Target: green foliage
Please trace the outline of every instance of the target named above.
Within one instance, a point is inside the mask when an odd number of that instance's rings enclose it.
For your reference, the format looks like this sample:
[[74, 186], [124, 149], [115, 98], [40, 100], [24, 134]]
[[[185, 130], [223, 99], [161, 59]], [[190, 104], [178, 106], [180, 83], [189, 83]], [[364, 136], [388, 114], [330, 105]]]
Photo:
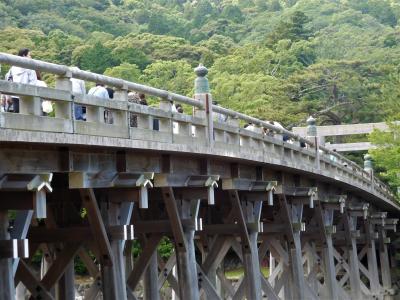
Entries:
[[141, 80], [155, 87], [190, 96], [192, 93], [193, 84], [195, 77], [192, 67], [185, 61], [181, 60], [179, 61], [157, 61], [148, 66], [143, 72]]
[[123, 63], [120, 65], [115, 67], [109, 68], [105, 70], [104, 74], [109, 76], [119, 78], [130, 81], [134, 82], [138, 82], [141, 75], [140, 69], [136, 65], [127, 63]]
[[72, 56], [72, 63], [76, 65], [80, 68], [85, 70], [89, 70], [96, 73], [102, 73], [108, 68], [112, 67], [116, 65], [116, 63], [112, 56], [112, 49], [105, 47], [101, 42], [96, 42], [93, 46], [85, 45], [77, 48], [73, 51]]
[[305, 15], [302, 11], [295, 11], [290, 17], [288, 22], [284, 21], [281, 21], [272, 33], [268, 36], [268, 43], [273, 44], [280, 40], [287, 39], [292, 41], [296, 41], [308, 39], [311, 35], [310, 30], [306, 29], [306, 24], [310, 22], [310, 18]]
[[166, 260], [169, 258], [174, 250], [174, 246], [172, 242], [167, 237], [163, 237], [160, 242], [157, 248], [158, 252], [160, 255], [160, 257]]
[[394, 189], [400, 186], [400, 125], [396, 125], [389, 123], [390, 132], [374, 131], [370, 136], [370, 140], [373, 144], [377, 146], [377, 149], [373, 149], [369, 151], [371, 154], [377, 167], [384, 169], [380, 174]]
[[354, 8], [361, 11], [363, 13], [372, 15], [382, 23], [387, 25], [394, 26], [397, 24], [397, 18], [391, 6], [390, 1], [382, 0], [371, 0], [367, 1], [363, 0], [354, 0], [350, 1], [350, 5]]

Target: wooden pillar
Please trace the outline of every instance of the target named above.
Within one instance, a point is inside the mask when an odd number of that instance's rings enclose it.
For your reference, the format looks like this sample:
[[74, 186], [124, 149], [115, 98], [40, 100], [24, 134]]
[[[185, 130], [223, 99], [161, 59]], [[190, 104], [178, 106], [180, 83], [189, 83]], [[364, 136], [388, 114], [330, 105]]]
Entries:
[[347, 243], [346, 248], [348, 255], [349, 264], [350, 272], [349, 276], [350, 276], [351, 295], [352, 299], [362, 299], [361, 286], [361, 280], [360, 276], [358, 255], [356, 238], [354, 237], [353, 233], [356, 229], [357, 217], [353, 216], [350, 216], [349, 212], [344, 213], [344, 223], [346, 238]]
[[[261, 279], [260, 265], [259, 261], [258, 250], [258, 245], [257, 241], [258, 237], [258, 231], [254, 229], [259, 227], [254, 225], [252, 229], [245, 229], [249, 231], [249, 249], [245, 246], [248, 246], [242, 240], [242, 246], [243, 260], [245, 271], [245, 288], [247, 299], [252, 299], [257, 300], [262, 298]], [[262, 201], [256, 201], [255, 203], [249, 202], [242, 203], [243, 214], [244, 218], [244, 222], [248, 223], [252, 223], [255, 225], [259, 224], [262, 205]]]
[[[287, 201], [285, 196], [280, 197], [280, 202], [284, 209], [283, 213], [287, 222], [288, 227], [287, 232], [289, 240], [289, 245], [288, 249], [289, 255], [289, 260], [291, 268], [291, 280], [289, 281], [291, 288], [292, 297], [295, 299], [305, 299], [305, 282], [302, 258], [301, 235], [301, 224], [303, 212], [303, 204], [300, 203], [298, 204], [293, 203], [289, 205]], [[286, 290], [285, 288], [285, 298], [286, 296]]]
[[305, 250], [306, 250], [307, 266], [308, 281], [311, 289], [316, 293], [314, 294], [318, 294], [318, 287], [317, 274], [314, 270], [316, 266], [317, 264], [318, 266], [318, 257], [317, 255], [315, 242], [311, 242], [306, 245]]
[[245, 271], [245, 287], [247, 299], [254, 299], [256, 300], [261, 299], [261, 289], [260, 266], [258, 256], [257, 239], [258, 233], [254, 232], [249, 234], [250, 242], [250, 251], [243, 251], [243, 260]]
[[60, 300], [75, 300], [75, 282], [74, 265], [73, 260], [67, 267], [64, 274], [63, 275], [60, 279], [58, 285], [58, 292], [57, 299]]
[[[184, 229], [184, 236], [186, 243], [186, 251], [182, 251], [178, 248], [176, 252], [177, 256], [178, 276], [180, 292], [180, 299], [191, 299], [195, 300], [199, 299], [199, 295], [198, 280], [196, 262], [195, 252], [194, 237], [194, 230], [190, 229]], [[181, 218], [191, 218], [191, 200], [182, 200], [181, 211]], [[197, 202], [198, 200], [192, 200]]]
[[339, 299], [338, 290], [338, 284], [336, 278], [336, 270], [334, 260], [334, 250], [332, 238], [334, 210], [330, 208], [323, 207], [322, 201], [315, 201], [315, 210], [318, 222], [323, 239], [322, 248], [322, 258], [324, 262], [324, 281], [327, 291], [327, 296], [331, 299], [335, 300]]
[[390, 268], [389, 257], [386, 241], [386, 231], [381, 226], [379, 229], [379, 239], [380, 245], [379, 250], [380, 264], [381, 268], [382, 284], [384, 292], [384, 299], [387, 300], [392, 299], [394, 298], [390, 295], [392, 287], [391, 276], [391, 272]]
[[290, 247], [290, 259], [292, 270], [292, 279], [293, 299], [305, 299], [305, 283], [303, 266], [302, 261], [302, 255], [300, 235], [300, 231], [294, 231], [293, 236], [293, 242]]
[[158, 284], [158, 271], [157, 254], [157, 250], [155, 250], [151, 258], [148, 266], [144, 274], [143, 282], [144, 286], [144, 299], [147, 300], [158, 300], [160, 299], [159, 295]]
[[195, 255], [194, 234], [194, 228], [183, 228], [181, 220], [184, 219], [197, 219], [198, 211], [200, 203], [199, 199], [194, 200], [182, 199], [175, 199], [173, 188], [169, 187], [163, 187], [162, 190], [163, 197], [168, 215], [171, 225], [173, 234], [176, 253], [177, 264], [180, 295], [180, 299], [188, 299], [199, 300], [199, 290], [196, 259]]
[[[123, 242], [119, 240], [113, 240], [110, 242], [113, 259], [113, 264], [110, 266], [105, 265], [102, 269], [103, 281], [103, 290], [114, 289], [118, 299], [126, 299], [127, 295], [126, 291], [125, 264], [123, 254]], [[102, 210], [106, 215], [103, 217], [108, 225], [119, 225], [120, 213], [120, 204], [111, 201], [108, 203], [102, 203]]]
[[[80, 192], [83, 204], [87, 211], [87, 215], [93, 236], [95, 241], [95, 245], [98, 251], [101, 268], [103, 299], [107, 300], [116, 299], [126, 299], [126, 293], [125, 282], [117, 281], [117, 268], [115, 263], [114, 254], [116, 250], [114, 241], [114, 247], [111, 247], [109, 239], [107, 235], [104, 223], [97, 202], [93, 189], [81, 189]], [[125, 293], [125, 298], [120, 295]]]
[[[0, 300], [11, 300], [15, 299], [15, 291], [13, 273], [12, 262], [12, 258], [4, 258], [0, 257]], [[10, 240], [9, 227], [8, 210], [0, 210], [0, 240]]]
[[335, 300], [339, 299], [337, 283], [336, 277], [336, 273], [334, 261], [333, 247], [332, 236], [329, 232], [327, 235], [326, 233], [326, 244], [324, 248], [323, 249], [323, 257], [325, 269], [325, 273], [324, 276], [326, 285], [328, 292], [329, 299]]
[[371, 292], [372, 290], [373, 295], [379, 295], [381, 291], [381, 287], [379, 281], [379, 274], [377, 260], [375, 242], [371, 235], [373, 233], [374, 225], [367, 221], [365, 224], [366, 235], [368, 244], [367, 245], [367, 250], [368, 270], [370, 275], [369, 277]]

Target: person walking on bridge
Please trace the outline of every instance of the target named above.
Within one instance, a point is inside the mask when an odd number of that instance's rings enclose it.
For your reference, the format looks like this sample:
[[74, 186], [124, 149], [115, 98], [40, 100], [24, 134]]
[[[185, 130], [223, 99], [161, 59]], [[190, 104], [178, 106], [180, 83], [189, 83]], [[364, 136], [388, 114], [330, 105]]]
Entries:
[[[37, 76], [35, 70], [27, 69], [20, 67], [12, 66], [5, 76], [5, 79], [12, 82], [26, 84], [36, 85], [37, 80]], [[19, 113], [19, 97], [15, 96], [12, 96], [12, 111], [15, 113]], [[19, 50], [18, 55], [19, 56], [27, 58], [31, 58], [31, 53], [29, 49], [25, 48]]]
[[[106, 99], [110, 99], [109, 94], [107, 90], [104, 86], [104, 85], [100, 83], [96, 83], [96, 86], [91, 88], [88, 92], [88, 95], [96, 96], [97, 97]], [[108, 109], [104, 109], [104, 122], [108, 124], [112, 124], [113, 123], [112, 114], [110, 110]]]
[[[86, 92], [85, 81], [76, 78], [72, 78], [70, 79], [72, 86], [72, 92], [75, 96], [75, 94], [79, 94], [83, 95], [87, 93]], [[84, 110], [85, 108], [81, 105], [79, 105], [74, 103], [74, 115], [76, 120], [80, 120], [85, 121]], [[77, 67], [73, 66], [74, 67], [70, 67], [71, 71], [75, 71], [77, 72], [81, 70]]]

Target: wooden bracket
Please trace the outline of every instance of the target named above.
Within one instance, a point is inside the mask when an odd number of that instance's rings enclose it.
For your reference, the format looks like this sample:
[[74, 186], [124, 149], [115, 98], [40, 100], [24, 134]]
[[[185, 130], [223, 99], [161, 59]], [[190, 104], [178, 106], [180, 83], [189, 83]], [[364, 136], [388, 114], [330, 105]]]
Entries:
[[290, 197], [294, 200], [300, 202], [304, 204], [309, 204], [309, 208], [314, 208], [314, 201], [319, 199], [318, 194], [318, 188], [316, 187], [299, 187], [285, 186], [281, 185], [276, 189], [275, 194], [279, 194], [277, 195], [283, 194], [288, 197]]
[[369, 203], [362, 203], [356, 205], [352, 204], [347, 207], [347, 211], [348, 211], [350, 216], [356, 216], [363, 217], [364, 220], [366, 220], [368, 216], [369, 212]]
[[[240, 196], [243, 196], [246, 200], [251, 201], [258, 201], [262, 200], [267, 202], [269, 206], [273, 206], [273, 195], [275, 191], [278, 184], [277, 181], [265, 181], [255, 180], [240, 178], [231, 178], [222, 180], [222, 190], [237, 190], [240, 192]], [[264, 194], [267, 193], [267, 195]]]
[[[52, 188], [50, 184], [53, 176], [52, 173], [45, 173], [43, 174], [7, 174], [0, 178], [0, 191], [4, 191], [4, 197], [16, 198], [9, 201], [3, 201], [0, 206], [8, 209], [25, 210], [33, 209], [36, 218], [47, 218], [46, 205], [46, 193], [52, 192]], [[8, 192], [14, 192], [11, 194]]]
[[141, 186], [145, 186], [152, 187], [151, 180], [155, 177], [153, 172], [138, 173], [108, 172], [69, 172], [69, 189], [96, 188], [129, 188]]

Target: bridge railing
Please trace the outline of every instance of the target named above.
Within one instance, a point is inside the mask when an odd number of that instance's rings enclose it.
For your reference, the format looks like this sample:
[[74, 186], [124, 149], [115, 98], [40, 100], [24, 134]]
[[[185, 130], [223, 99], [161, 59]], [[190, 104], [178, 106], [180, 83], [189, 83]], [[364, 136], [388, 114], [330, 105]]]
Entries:
[[[51, 63], [0, 53], [0, 63], [36, 70], [56, 75], [55, 88], [49, 88], [27, 85], [0, 80], [0, 93], [16, 96], [20, 97], [20, 114], [0, 113], [0, 128], [54, 132], [111, 137], [209, 147], [213, 147], [227, 151], [234, 150], [246, 153], [261, 153], [269, 158], [271, 163], [285, 162], [289, 165], [295, 165], [299, 168], [315, 168], [323, 174], [332, 174], [350, 179], [362, 188], [371, 190], [384, 198], [394, 199], [387, 187], [376, 178], [359, 166], [341, 155], [283, 128], [275, 126], [265, 121], [228, 109], [213, 104], [209, 110], [204, 102], [174, 93], [140, 84]], [[92, 96], [72, 93], [71, 78], [104, 84], [115, 89], [114, 99], [108, 100]], [[149, 107], [127, 101], [128, 91], [133, 91], [160, 99], [159, 107]], [[55, 117], [42, 116], [40, 102], [44, 99], [54, 101]], [[193, 115], [172, 112], [171, 101], [188, 105], [193, 107]], [[73, 113], [73, 105], [81, 105], [86, 107], [86, 121], [74, 120]], [[207, 124], [208, 112], [226, 115], [228, 120], [221, 122], [211, 116], [212, 124]], [[240, 127], [241, 122], [252, 123], [255, 127], [252, 131]], [[111, 124], [104, 119], [104, 111], [110, 111], [113, 119]], [[282, 138], [284, 134], [291, 142], [284, 142]], [[269, 134], [264, 134], [263, 129], [268, 130]], [[211, 125], [212, 133], [208, 132]]]

